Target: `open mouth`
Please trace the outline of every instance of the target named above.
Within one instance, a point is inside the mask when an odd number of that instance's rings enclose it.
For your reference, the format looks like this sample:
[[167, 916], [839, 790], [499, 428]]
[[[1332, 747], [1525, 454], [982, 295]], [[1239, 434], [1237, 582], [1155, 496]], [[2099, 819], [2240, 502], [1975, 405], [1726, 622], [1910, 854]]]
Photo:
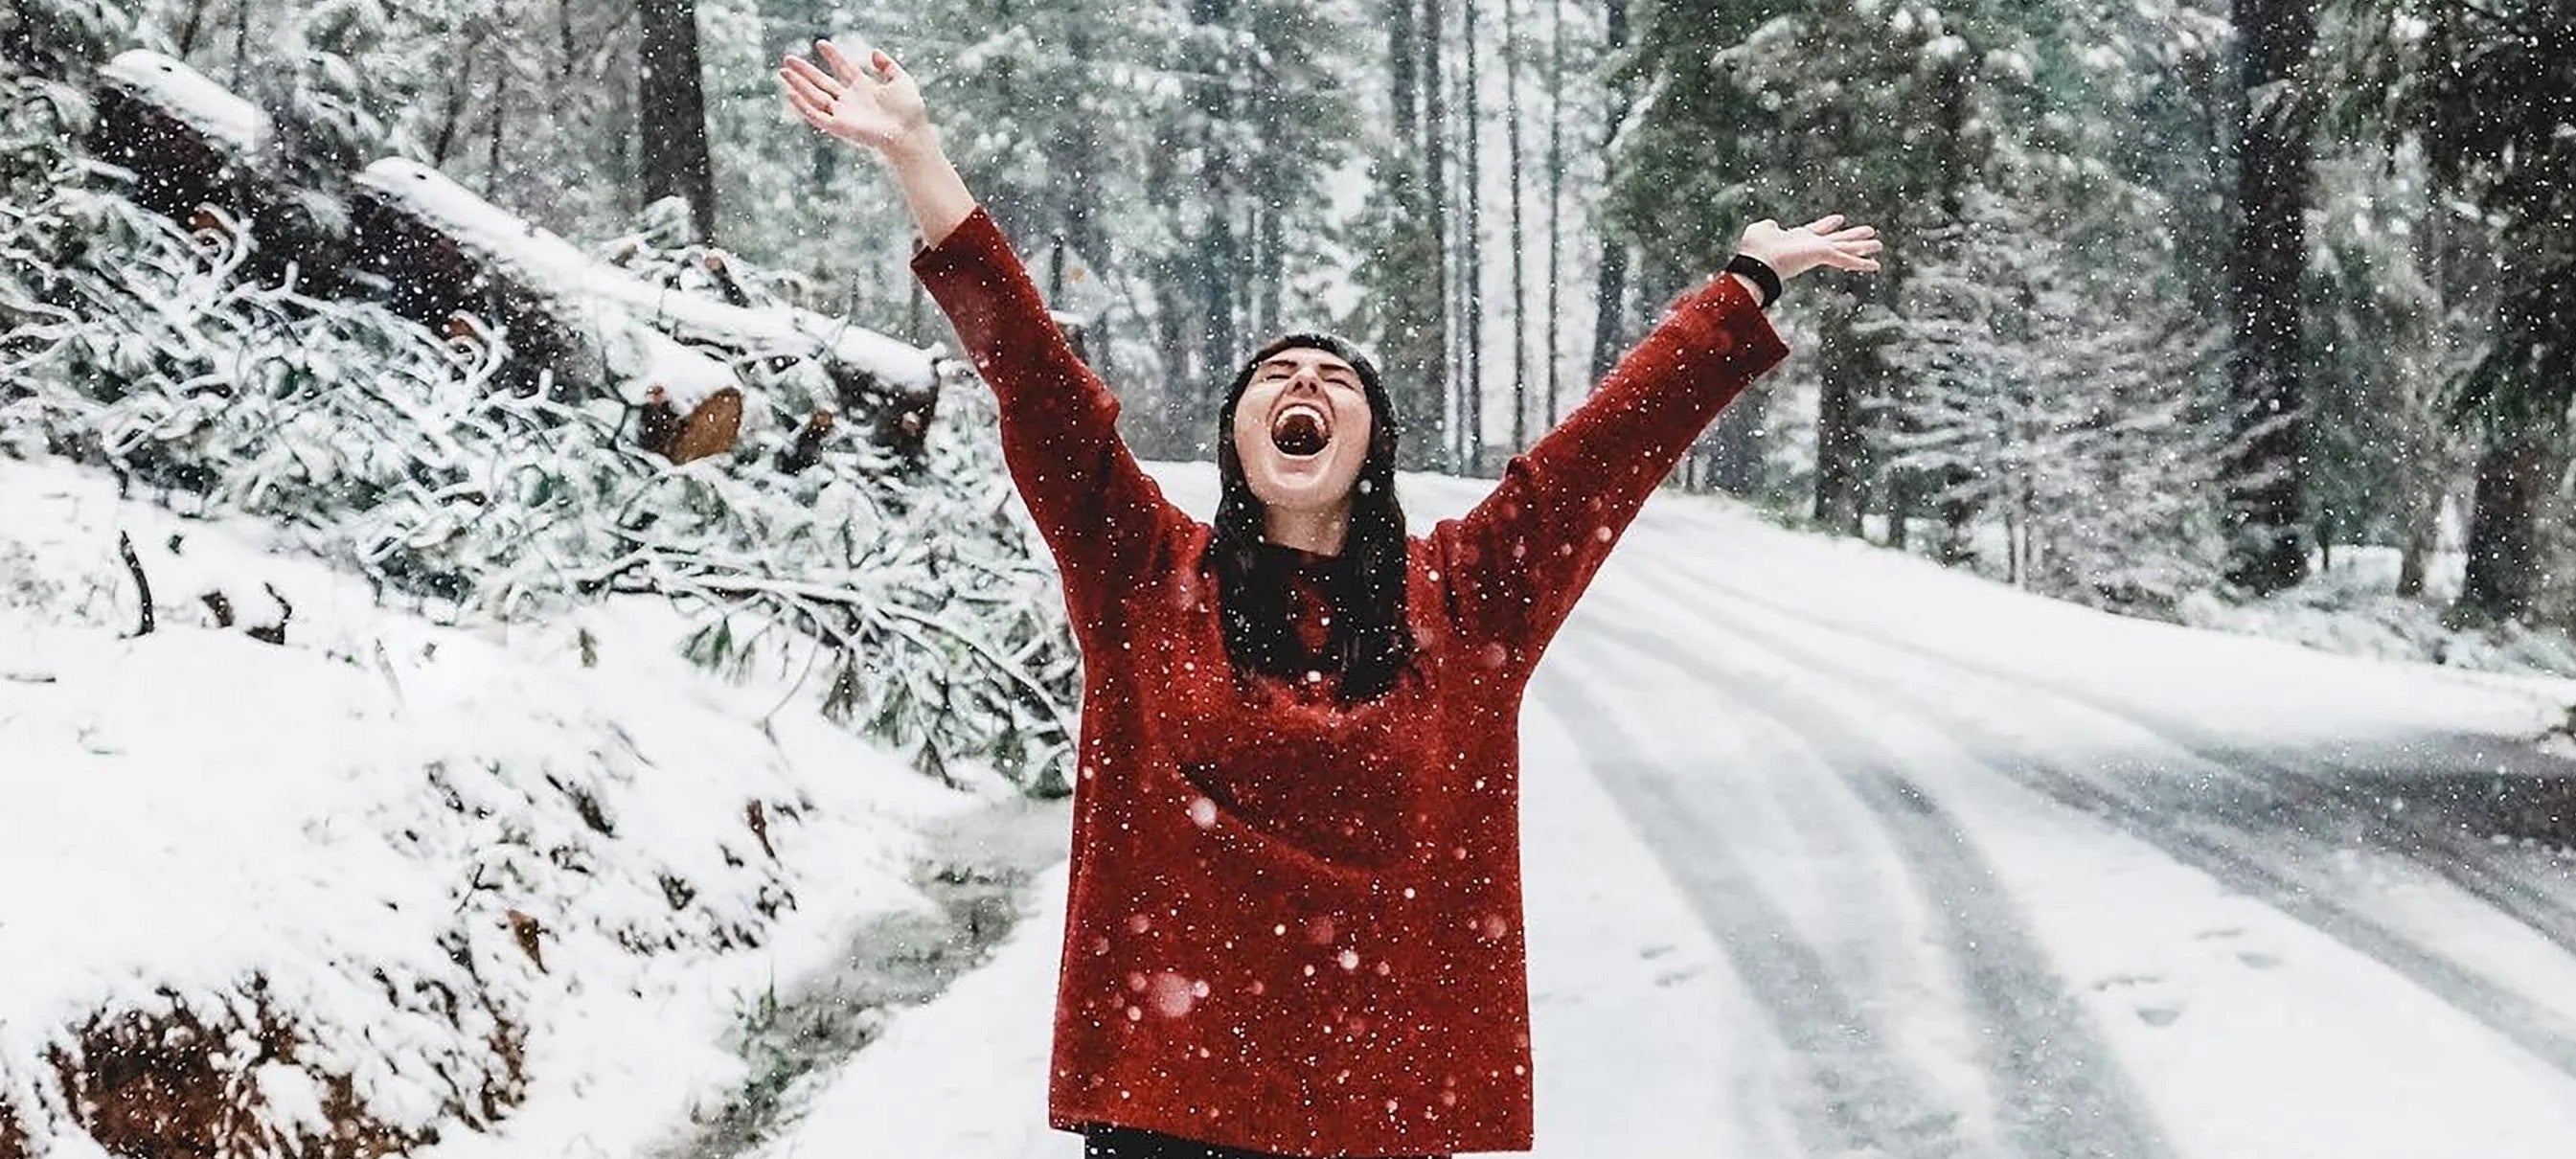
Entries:
[[1311, 404], [1301, 402], [1289, 404], [1274, 415], [1271, 423], [1270, 434], [1274, 447], [1282, 454], [1291, 458], [1307, 458], [1319, 454], [1328, 446], [1330, 439], [1329, 427], [1322, 409]]

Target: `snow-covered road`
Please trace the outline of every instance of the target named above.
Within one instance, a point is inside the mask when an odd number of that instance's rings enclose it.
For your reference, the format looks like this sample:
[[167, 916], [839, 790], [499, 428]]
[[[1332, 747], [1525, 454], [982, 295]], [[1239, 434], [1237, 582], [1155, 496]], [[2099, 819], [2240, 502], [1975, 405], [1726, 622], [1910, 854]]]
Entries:
[[[1525, 717], [1525, 817], [1542, 1156], [2554, 1156], [2576, 1153], [2576, 864], [2523, 837], [2565, 832], [2576, 815], [2576, 764], [2543, 755], [2525, 739], [2564, 715], [2576, 686], [2360, 660], [2110, 616], [2030, 597], [1885, 551], [1788, 532], [1715, 501], [1663, 494], [1648, 506], [1542, 665]], [[1040, 912], [980, 975], [919, 1012], [817, 1098], [804, 1130], [772, 1154], [919, 1153], [1002, 1159], [1079, 1153], [1040, 1123], [1046, 1004], [1061, 916], [1060, 873], [1041, 884]], [[1403, 495], [1417, 531], [1474, 503], [1485, 484], [1407, 476]], [[1215, 501], [1211, 468], [1156, 466], [1173, 498], [1204, 517]]]

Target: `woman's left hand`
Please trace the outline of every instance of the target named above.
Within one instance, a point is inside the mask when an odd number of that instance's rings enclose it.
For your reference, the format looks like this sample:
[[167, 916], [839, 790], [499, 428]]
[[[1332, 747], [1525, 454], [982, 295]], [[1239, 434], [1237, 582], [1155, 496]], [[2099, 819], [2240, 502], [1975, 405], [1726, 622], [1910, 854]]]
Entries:
[[1843, 227], [1844, 215], [1831, 214], [1801, 227], [1783, 230], [1774, 219], [1764, 219], [1746, 227], [1737, 250], [1767, 263], [1784, 282], [1820, 265], [1863, 272], [1877, 271], [1879, 263], [1870, 256], [1882, 249], [1873, 226]]

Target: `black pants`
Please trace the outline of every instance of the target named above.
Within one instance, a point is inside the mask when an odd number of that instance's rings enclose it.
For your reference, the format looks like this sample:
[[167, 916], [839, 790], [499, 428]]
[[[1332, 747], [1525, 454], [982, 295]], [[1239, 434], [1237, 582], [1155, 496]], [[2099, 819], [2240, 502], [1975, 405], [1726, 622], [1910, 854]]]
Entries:
[[[1219, 1146], [1144, 1130], [1096, 1127], [1087, 1132], [1086, 1159], [1285, 1159], [1271, 1154]], [[1447, 1159], [1443, 1157], [1419, 1157], [1423, 1159]]]

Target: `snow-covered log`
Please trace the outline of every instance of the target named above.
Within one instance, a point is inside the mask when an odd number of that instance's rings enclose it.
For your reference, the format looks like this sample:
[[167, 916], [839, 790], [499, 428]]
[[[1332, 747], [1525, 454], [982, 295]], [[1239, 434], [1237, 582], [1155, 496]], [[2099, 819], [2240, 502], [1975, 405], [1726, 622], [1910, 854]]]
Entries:
[[[283, 279], [290, 267], [306, 290], [330, 296], [346, 292], [337, 275], [345, 263], [345, 236], [327, 195], [282, 181], [262, 159], [275, 134], [266, 114], [176, 59], [145, 50], [129, 50], [99, 68], [95, 96], [97, 112], [86, 143], [95, 154], [130, 172], [129, 197], [139, 204], [197, 230], [238, 228], [257, 240], [245, 263], [249, 271], [272, 280]], [[208, 204], [220, 208], [220, 215], [201, 210]]]
[[484, 200], [428, 167], [401, 158], [376, 161], [358, 177], [354, 209], [362, 258], [405, 299], [404, 311], [419, 316], [465, 310], [500, 317], [516, 332], [524, 325], [555, 350], [597, 349], [606, 363], [607, 386], [630, 405], [643, 406], [656, 387], [684, 415], [727, 388], [755, 392], [737, 369], [779, 359], [810, 359], [830, 376], [843, 411], [862, 418], [881, 446], [915, 454], [936, 400], [938, 381], [930, 352], [835, 318], [788, 307], [750, 308], [649, 283]]
[[[793, 307], [746, 305], [651, 284], [480, 198], [429, 167], [401, 159], [380, 160], [355, 178], [345, 223], [315, 207], [330, 197], [282, 180], [260, 162], [275, 133], [262, 111], [175, 59], [138, 49], [121, 54], [99, 70], [99, 114], [90, 147], [132, 172], [135, 201], [194, 228], [239, 228], [258, 240], [247, 264], [273, 278], [291, 266], [305, 291], [331, 297], [367, 295], [428, 326], [449, 331], [460, 317], [499, 327], [511, 352], [499, 385], [529, 392], [549, 383], [563, 398], [611, 397], [640, 408], [656, 388], [696, 431], [731, 431], [735, 425], [696, 411], [726, 390], [756, 401], [761, 393], [743, 370], [793, 359], [810, 359], [831, 382], [838, 410], [881, 447], [917, 459], [940, 383], [930, 352], [841, 320]], [[753, 427], [766, 418], [763, 404], [743, 408]]]

